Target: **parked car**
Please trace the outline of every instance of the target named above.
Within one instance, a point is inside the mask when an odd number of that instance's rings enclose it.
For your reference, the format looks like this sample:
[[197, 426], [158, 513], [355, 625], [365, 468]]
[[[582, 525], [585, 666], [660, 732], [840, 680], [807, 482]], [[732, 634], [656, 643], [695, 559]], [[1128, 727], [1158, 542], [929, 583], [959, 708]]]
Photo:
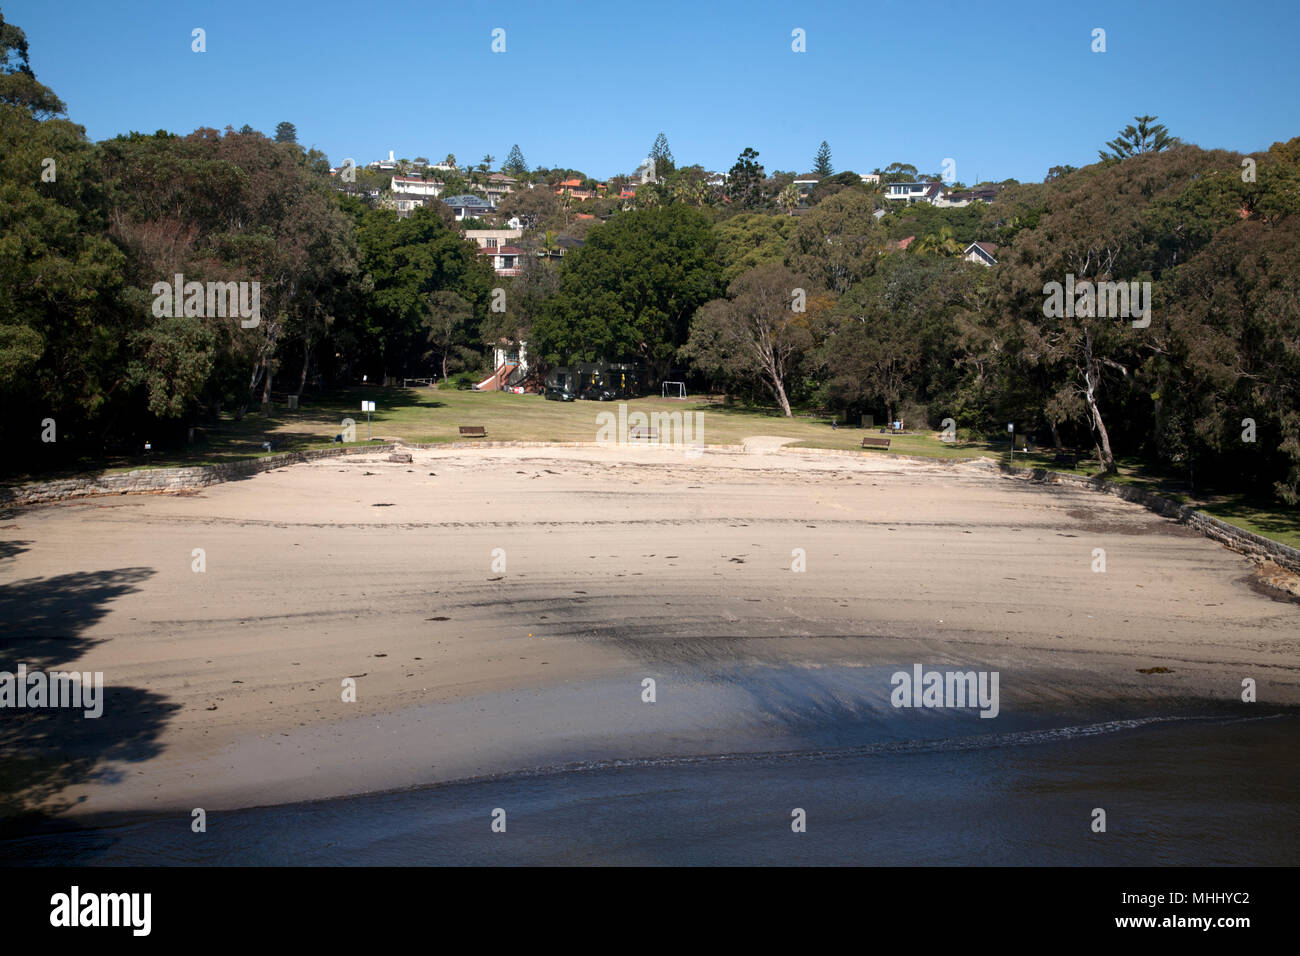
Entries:
[[558, 367], [550, 370], [546, 378], [543, 394], [546, 400], [567, 401], [573, 401], [577, 398], [575, 376], [572, 370], [567, 367]]

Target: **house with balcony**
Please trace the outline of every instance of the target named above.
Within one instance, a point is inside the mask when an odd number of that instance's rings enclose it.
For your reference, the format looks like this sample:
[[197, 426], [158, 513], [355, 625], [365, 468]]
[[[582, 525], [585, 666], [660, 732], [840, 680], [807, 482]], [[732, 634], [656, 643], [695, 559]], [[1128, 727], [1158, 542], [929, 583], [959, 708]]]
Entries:
[[523, 390], [530, 377], [530, 371], [525, 341], [516, 342], [503, 338], [491, 347], [492, 356], [491, 360], [494, 373], [474, 387], [479, 390]]
[[935, 200], [942, 200], [944, 193], [944, 186], [938, 182], [931, 182], [911, 183], [902, 182], [889, 184], [886, 190], [884, 199], [902, 202], [925, 202], [931, 204], [938, 204]]
[[492, 214], [495, 210], [496, 206], [486, 199], [474, 195], [465, 194], [456, 196], [444, 198], [440, 200], [450, 207], [457, 222], [470, 218], [480, 218]]
[[391, 192], [400, 193], [429, 197], [438, 197], [444, 189], [444, 183], [424, 179], [417, 176], [394, 175], [391, 180], [390, 185]]
[[497, 275], [506, 276], [518, 276], [522, 274], [522, 259], [526, 252], [518, 246], [504, 245], [505, 246], [485, 247], [478, 249], [478, 255], [491, 257], [493, 268]]
[[792, 182], [798, 191], [801, 198], [806, 198], [820, 182], [821, 176], [815, 173], [807, 173], [796, 177]]
[[970, 189], [954, 192], [947, 197], [953, 205], [967, 205], [975, 201], [992, 202], [1003, 187], [995, 184], [975, 187]]
[[496, 249], [500, 247], [510, 245], [512, 240], [522, 239], [523, 232], [522, 228], [513, 227], [505, 229], [471, 229], [463, 231], [464, 237], [475, 242], [479, 249]]
[[491, 173], [482, 190], [490, 201], [497, 203], [506, 195], [513, 191], [517, 184], [517, 180], [502, 173]]
[[598, 198], [608, 186], [604, 183], [597, 183], [594, 189], [586, 187], [583, 180], [575, 178], [562, 181], [555, 188], [556, 196], [568, 195], [574, 199], [583, 200]]

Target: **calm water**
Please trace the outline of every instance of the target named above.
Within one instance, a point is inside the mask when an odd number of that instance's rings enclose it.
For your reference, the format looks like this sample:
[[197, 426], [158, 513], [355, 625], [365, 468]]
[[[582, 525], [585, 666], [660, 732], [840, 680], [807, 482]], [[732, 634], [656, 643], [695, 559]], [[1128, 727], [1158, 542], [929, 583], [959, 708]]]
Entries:
[[[944, 865], [1300, 864], [1300, 718], [1290, 714], [1250, 719], [1216, 717], [1143, 718], [983, 733], [978, 721], [953, 725], [958, 734], [770, 754], [567, 765], [394, 793], [209, 815], [207, 834], [192, 834], [186, 817], [142, 818], [108, 828], [64, 832], [0, 842], [0, 862], [47, 864], [258, 864], [301, 865], [777, 864]], [[1107, 833], [1091, 833], [1092, 809], [1107, 812]], [[807, 833], [791, 832], [793, 808], [807, 811]], [[506, 833], [490, 832], [493, 808], [506, 810]]]

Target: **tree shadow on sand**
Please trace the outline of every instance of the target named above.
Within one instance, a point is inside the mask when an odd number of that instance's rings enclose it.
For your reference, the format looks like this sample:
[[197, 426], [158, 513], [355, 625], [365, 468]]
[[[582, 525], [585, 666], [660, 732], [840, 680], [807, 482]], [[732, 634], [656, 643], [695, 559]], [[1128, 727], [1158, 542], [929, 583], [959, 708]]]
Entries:
[[[118, 764], [148, 760], [160, 751], [158, 740], [162, 727], [179, 706], [148, 690], [116, 684], [110, 672], [103, 675], [102, 715], [88, 718], [84, 707], [0, 707], [0, 837], [22, 832], [70, 808], [75, 802], [59, 796], [66, 788], [92, 780], [120, 779]], [[69, 665], [102, 639], [89, 637], [85, 631], [106, 617], [114, 600], [134, 591], [155, 572], [147, 568], [123, 568], [11, 581], [0, 586], [0, 670], [16, 675], [19, 663], [31, 671], [73, 670]], [[21, 551], [25, 542], [7, 542], [0, 556], [8, 559]]]

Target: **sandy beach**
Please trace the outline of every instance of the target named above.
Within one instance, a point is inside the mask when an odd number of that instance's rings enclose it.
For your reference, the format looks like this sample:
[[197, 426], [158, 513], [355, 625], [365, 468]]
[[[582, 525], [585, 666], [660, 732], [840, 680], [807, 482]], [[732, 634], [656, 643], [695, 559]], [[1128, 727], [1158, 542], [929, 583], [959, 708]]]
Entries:
[[[1061, 721], [1099, 712], [1139, 716], [1196, 707], [1288, 707], [1300, 703], [1300, 606], [1258, 589], [1251, 561], [1168, 520], [1117, 498], [1006, 477], [989, 464], [770, 453], [778, 442], [752, 442], [749, 453], [686, 455], [656, 448], [415, 450], [410, 464], [378, 454], [297, 465], [185, 495], [101, 498], [9, 511], [0, 524], [0, 595], [6, 639], [3, 665], [104, 672], [105, 714], [97, 720], [54, 711], [5, 714], [0, 814], [38, 810], [58, 818], [137, 810], [219, 810], [389, 790], [541, 765], [551, 761], [780, 750], [797, 737], [802, 718], [790, 696], [735, 677], [773, 667], [805, 674], [816, 707], [854, 709], [853, 694], [888, 696], [887, 673], [916, 663], [1000, 671], [1003, 716]], [[854, 692], [817, 683], [820, 670], [862, 669]], [[1242, 679], [1256, 680], [1259, 703], [1241, 704]], [[641, 700], [646, 678], [656, 681], [655, 704]], [[356, 702], [342, 700], [345, 678], [355, 681]], [[1105, 572], [1094, 571], [1097, 548], [1105, 551]]]

